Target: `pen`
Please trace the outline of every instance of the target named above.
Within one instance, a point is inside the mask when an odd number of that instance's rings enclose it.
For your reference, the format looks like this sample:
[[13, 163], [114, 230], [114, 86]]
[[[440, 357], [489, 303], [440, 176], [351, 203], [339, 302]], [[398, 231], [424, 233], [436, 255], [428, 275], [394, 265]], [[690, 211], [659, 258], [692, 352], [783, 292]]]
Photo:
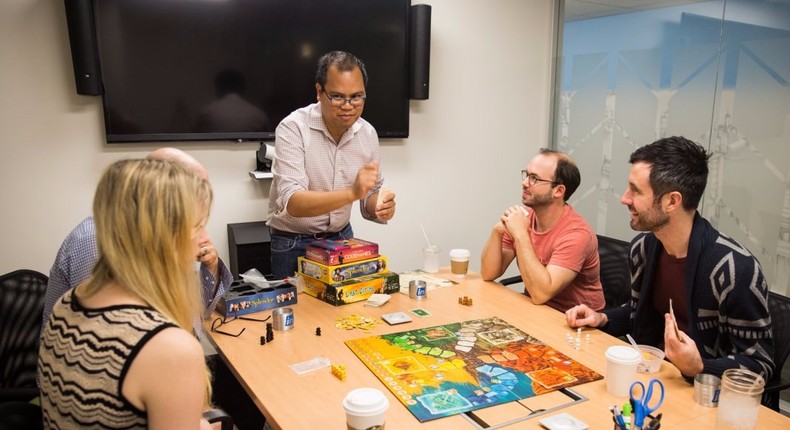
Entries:
[[625, 429], [625, 423], [621, 414], [619, 410], [616, 405], [610, 408], [610, 409], [613, 414], [616, 423], [620, 428]]
[[625, 403], [623, 406], [622, 418], [624, 425], [623, 425], [626, 430], [630, 430], [631, 428], [631, 407], [630, 403]]

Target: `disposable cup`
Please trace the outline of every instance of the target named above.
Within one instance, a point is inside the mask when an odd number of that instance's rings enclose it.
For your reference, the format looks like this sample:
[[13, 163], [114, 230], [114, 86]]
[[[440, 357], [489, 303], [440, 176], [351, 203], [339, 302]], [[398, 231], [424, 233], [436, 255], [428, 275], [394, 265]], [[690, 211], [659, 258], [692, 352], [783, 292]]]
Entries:
[[389, 406], [389, 402], [383, 392], [374, 388], [360, 388], [350, 391], [343, 400], [343, 406], [346, 414], [347, 430], [360, 430], [379, 429], [383, 430], [386, 418], [386, 412]]
[[422, 250], [423, 254], [423, 271], [430, 273], [434, 273], [438, 272], [439, 266], [439, 256], [441, 251], [439, 247], [435, 245], [427, 246]]
[[605, 354], [607, 360], [606, 373], [605, 377], [606, 381], [607, 391], [610, 395], [617, 397], [628, 397], [631, 384], [636, 380], [637, 368], [640, 363], [642, 358], [641, 354], [630, 346], [612, 346], [607, 349]]
[[451, 268], [451, 272], [457, 277], [461, 278], [465, 277], [468, 271], [469, 261], [471, 254], [468, 249], [453, 249], [449, 252]]
[[638, 366], [638, 373], [656, 373], [660, 371], [661, 365], [666, 353], [660, 349], [652, 346], [639, 344], [638, 346], [641, 352], [642, 356], [640, 364]]

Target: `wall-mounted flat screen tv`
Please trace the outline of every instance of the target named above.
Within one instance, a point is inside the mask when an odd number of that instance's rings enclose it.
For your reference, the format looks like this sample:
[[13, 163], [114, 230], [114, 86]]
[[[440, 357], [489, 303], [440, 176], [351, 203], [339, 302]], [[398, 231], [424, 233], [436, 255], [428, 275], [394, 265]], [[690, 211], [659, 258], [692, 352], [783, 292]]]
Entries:
[[276, 125], [291, 112], [316, 101], [314, 79], [317, 60], [322, 54], [334, 50], [349, 51], [364, 61], [370, 78], [363, 115], [376, 129], [380, 137], [407, 137], [409, 129], [409, 0], [94, 0], [93, 5], [102, 82], [105, 126], [108, 142], [174, 141], [179, 140], [273, 140]]

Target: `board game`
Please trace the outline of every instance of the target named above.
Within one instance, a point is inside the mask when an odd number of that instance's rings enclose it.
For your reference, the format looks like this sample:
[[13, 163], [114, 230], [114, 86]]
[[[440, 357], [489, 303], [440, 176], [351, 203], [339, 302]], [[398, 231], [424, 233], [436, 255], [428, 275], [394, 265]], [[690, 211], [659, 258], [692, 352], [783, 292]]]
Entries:
[[420, 422], [436, 419], [490, 406], [509, 402], [600, 379], [602, 376], [497, 317], [481, 319], [347, 341], [346, 344]]

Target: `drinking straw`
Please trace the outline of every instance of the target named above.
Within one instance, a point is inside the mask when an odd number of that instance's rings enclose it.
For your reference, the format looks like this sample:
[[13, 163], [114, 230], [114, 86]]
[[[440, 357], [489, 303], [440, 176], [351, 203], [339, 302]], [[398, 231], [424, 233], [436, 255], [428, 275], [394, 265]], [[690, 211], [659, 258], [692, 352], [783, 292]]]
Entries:
[[422, 222], [419, 222], [419, 224], [425, 239], [428, 245], [428, 247], [432, 247], [424, 228]]

